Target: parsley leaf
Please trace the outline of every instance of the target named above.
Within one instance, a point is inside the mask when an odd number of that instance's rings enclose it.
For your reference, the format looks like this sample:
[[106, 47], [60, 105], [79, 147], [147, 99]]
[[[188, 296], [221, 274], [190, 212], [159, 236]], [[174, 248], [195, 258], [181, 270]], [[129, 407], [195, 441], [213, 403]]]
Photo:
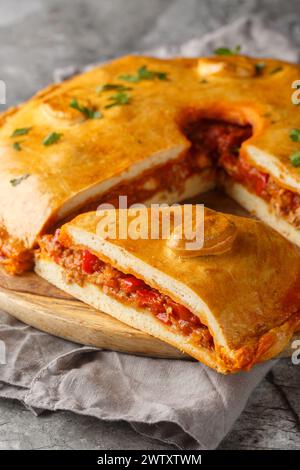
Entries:
[[23, 180], [27, 179], [30, 175], [30, 174], [26, 173], [28, 174], [25, 174], [17, 178], [12, 179], [10, 180], [10, 184], [15, 187], [16, 186], [20, 184]]
[[96, 88], [97, 95], [105, 91], [109, 91], [113, 90], [121, 92], [124, 91], [129, 91], [133, 89], [130, 87], [125, 86], [121, 84], [114, 84], [106, 83], [108, 84], [101, 85]]
[[26, 127], [28, 128], [19, 128], [15, 129], [11, 136], [11, 137], [22, 136], [28, 134], [31, 129], [31, 127]]
[[295, 167], [299, 167], [300, 165], [300, 151], [298, 151], [294, 152], [291, 156], [290, 154], [290, 160], [293, 166]]
[[120, 74], [119, 79], [133, 83], [136, 83], [140, 81], [140, 79], [138, 75], [134, 75], [126, 74], [125, 75], [121, 75]]
[[101, 112], [85, 106], [78, 103], [77, 99], [73, 98], [70, 103], [70, 107], [77, 110], [83, 114], [86, 118], [91, 119], [97, 119], [102, 117], [102, 116]]
[[60, 140], [60, 139], [63, 134], [61, 133], [53, 132], [49, 134], [48, 134], [44, 139], [42, 143], [46, 146], [49, 146], [55, 143]]
[[115, 106], [119, 106], [128, 104], [130, 100], [130, 96], [127, 93], [123, 92], [119, 92], [114, 95], [113, 95], [108, 99], [112, 102], [105, 106], [106, 109], [111, 108]]
[[119, 78], [122, 80], [134, 83], [137, 83], [144, 80], [152, 80], [157, 79], [163, 81], [169, 80], [168, 79], [167, 73], [158, 71], [153, 71], [148, 69], [147, 65], [145, 65], [140, 67], [135, 75], [125, 74], [127, 75], [121, 75]]
[[22, 149], [20, 143], [21, 142], [14, 142], [13, 144], [13, 148], [17, 151], [21, 151]]
[[226, 47], [221, 47], [214, 50], [214, 54], [216, 55], [223, 56], [230, 56], [239, 54], [240, 50], [241, 52], [241, 47], [242, 46], [238, 45], [234, 47], [236, 48], [231, 49]]
[[143, 66], [138, 69], [138, 75], [140, 80], [151, 80], [156, 78], [160, 80], [166, 80], [167, 78], [167, 74], [163, 72], [153, 71], [150, 70], [146, 67], [148, 66]]
[[289, 135], [291, 140], [295, 142], [300, 142], [300, 130], [295, 128], [291, 130]]
[[267, 65], [263, 62], [258, 62], [256, 63], [255, 64], [255, 71], [257, 75], [261, 75], [263, 72], [266, 66]]
[[283, 67], [281, 66], [275, 66], [277, 67], [273, 67], [269, 72], [270, 76], [271, 75], [275, 74], [283, 70]]

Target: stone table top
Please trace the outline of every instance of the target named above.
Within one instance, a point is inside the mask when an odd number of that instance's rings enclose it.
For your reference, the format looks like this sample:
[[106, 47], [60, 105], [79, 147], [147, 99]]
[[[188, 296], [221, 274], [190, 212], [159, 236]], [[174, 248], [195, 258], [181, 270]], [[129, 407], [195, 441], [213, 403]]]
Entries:
[[[264, 15], [276, 30], [290, 33], [300, 47], [299, 0], [284, 2], [277, 0], [128, 0], [63, 0], [29, 0], [22, 2], [15, 0], [0, 0], [0, 78], [8, 84], [7, 102], [9, 106], [29, 97], [40, 88], [52, 81], [53, 69], [73, 64], [82, 65], [93, 62], [104, 56], [158, 46], [162, 44], [176, 44], [215, 29], [249, 13], [258, 13]], [[103, 422], [89, 417], [79, 416], [66, 412], [46, 413], [38, 418], [18, 403], [1, 399], [0, 404], [0, 449], [153, 449], [164, 450], [170, 448], [135, 433], [129, 424]], [[221, 444], [219, 449], [300, 449], [300, 367], [292, 366], [290, 360], [286, 359], [279, 362], [252, 394], [245, 410]]]

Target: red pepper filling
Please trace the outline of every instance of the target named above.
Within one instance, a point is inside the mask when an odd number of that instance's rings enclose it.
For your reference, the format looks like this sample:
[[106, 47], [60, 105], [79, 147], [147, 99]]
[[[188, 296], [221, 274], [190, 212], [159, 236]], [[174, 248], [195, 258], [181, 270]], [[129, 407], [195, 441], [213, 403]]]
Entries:
[[130, 304], [140, 309], [145, 309], [152, 313], [157, 319], [172, 329], [190, 338], [191, 342], [201, 345], [209, 349], [213, 349], [213, 339], [207, 327], [203, 325], [197, 316], [195, 315], [184, 306], [174, 301], [170, 297], [147, 285], [143, 280], [139, 279], [132, 275], [123, 273], [109, 264], [102, 261], [88, 250], [64, 247], [58, 240], [59, 232], [57, 230], [54, 236], [48, 235], [43, 236], [40, 242], [41, 249], [41, 253], [52, 259], [58, 264], [64, 268], [64, 275], [67, 282], [75, 282], [80, 285], [84, 285], [86, 281], [94, 284], [102, 288], [103, 292], [112, 296], [124, 303]]

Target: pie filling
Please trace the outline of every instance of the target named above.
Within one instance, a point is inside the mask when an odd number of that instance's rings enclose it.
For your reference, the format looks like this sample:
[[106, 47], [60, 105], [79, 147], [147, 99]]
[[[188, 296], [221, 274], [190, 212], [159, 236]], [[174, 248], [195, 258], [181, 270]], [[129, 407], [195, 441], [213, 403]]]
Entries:
[[2, 264], [5, 268], [8, 273], [13, 274], [20, 274], [33, 268], [33, 252], [25, 248], [22, 242], [18, 240], [12, 239], [4, 228], [0, 228], [0, 265]]
[[[185, 155], [181, 155], [177, 160], [168, 163], [158, 168], [151, 169], [135, 179], [116, 186], [96, 200], [88, 202], [68, 217], [68, 220], [80, 213], [96, 209], [100, 203], [106, 202], [117, 206], [119, 196], [128, 196], [128, 205], [138, 202], [146, 201], [161, 191], [183, 193], [187, 179], [197, 174], [201, 174], [203, 178], [214, 179], [215, 171], [221, 180], [225, 177], [242, 184], [250, 191], [265, 200], [278, 216], [283, 217], [297, 228], [300, 226], [300, 195], [281, 186], [272, 176], [257, 169], [243, 159], [239, 151], [242, 143], [253, 135], [251, 125], [242, 126], [211, 119], [188, 119], [182, 127], [184, 133], [191, 143], [191, 147]], [[19, 241], [14, 240], [3, 231], [0, 235], [0, 263], [3, 263], [8, 271], [14, 274], [19, 273], [31, 268], [33, 263], [33, 255], [32, 250], [26, 250]]]
[[41, 250], [39, 256], [49, 258], [62, 267], [65, 281], [69, 283], [75, 283], [82, 286], [87, 282], [96, 285], [106, 294], [115, 298], [120, 302], [138, 309], [149, 311], [153, 316], [167, 328], [183, 336], [194, 345], [200, 345], [210, 350], [214, 349], [213, 339], [207, 327], [201, 323], [198, 317], [185, 307], [173, 300], [168, 296], [149, 286], [142, 280], [130, 274], [123, 273], [108, 263], [103, 261], [86, 249], [81, 249], [77, 247], [64, 247], [59, 240], [59, 229], [52, 235], [44, 235], [41, 239], [40, 244]]

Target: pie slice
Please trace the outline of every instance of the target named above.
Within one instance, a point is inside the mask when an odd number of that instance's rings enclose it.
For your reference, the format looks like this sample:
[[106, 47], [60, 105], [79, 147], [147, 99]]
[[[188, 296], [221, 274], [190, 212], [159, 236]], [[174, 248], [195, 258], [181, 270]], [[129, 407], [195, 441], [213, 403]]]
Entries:
[[[172, 219], [168, 237], [148, 239], [144, 235], [151, 233], [153, 220], [149, 209], [144, 209], [143, 216], [147, 221], [147, 229], [142, 238], [120, 235], [120, 221], [126, 215], [129, 228], [137, 216], [123, 209], [115, 211], [117, 228], [114, 234], [98, 230], [105, 211], [91, 212], [79, 216], [64, 225], [53, 235], [44, 235], [40, 241], [40, 248], [36, 255], [35, 272], [51, 283], [75, 297], [131, 326], [146, 332], [172, 345], [222, 373], [228, 373], [250, 368], [256, 363], [272, 358], [285, 348], [296, 330], [300, 330], [300, 250], [276, 232], [259, 221], [230, 215], [225, 215], [205, 209], [204, 228], [204, 244], [193, 249], [187, 247], [186, 238], [177, 236], [182, 226]], [[163, 223], [159, 217], [159, 228]]]
[[40, 234], [51, 232], [62, 223], [80, 213], [95, 209], [99, 203], [110, 202], [118, 206], [118, 196], [127, 196], [129, 205], [135, 202], [177, 202], [204, 192], [219, 184], [236, 200], [300, 246], [300, 172], [297, 158], [289, 159], [299, 148], [297, 131], [300, 127], [299, 109], [291, 101], [292, 85], [299, 77], [300, 66], [269, 59], [257, 59], [240, 56], [226, 56], [201, 59], [159, 59], [137, 56], [121, 58], [66, 81], [46, 88], [26, 103], [0, 115], [0, 260], [11, 273], [21, 273], [33, 265], [33, 250]]

